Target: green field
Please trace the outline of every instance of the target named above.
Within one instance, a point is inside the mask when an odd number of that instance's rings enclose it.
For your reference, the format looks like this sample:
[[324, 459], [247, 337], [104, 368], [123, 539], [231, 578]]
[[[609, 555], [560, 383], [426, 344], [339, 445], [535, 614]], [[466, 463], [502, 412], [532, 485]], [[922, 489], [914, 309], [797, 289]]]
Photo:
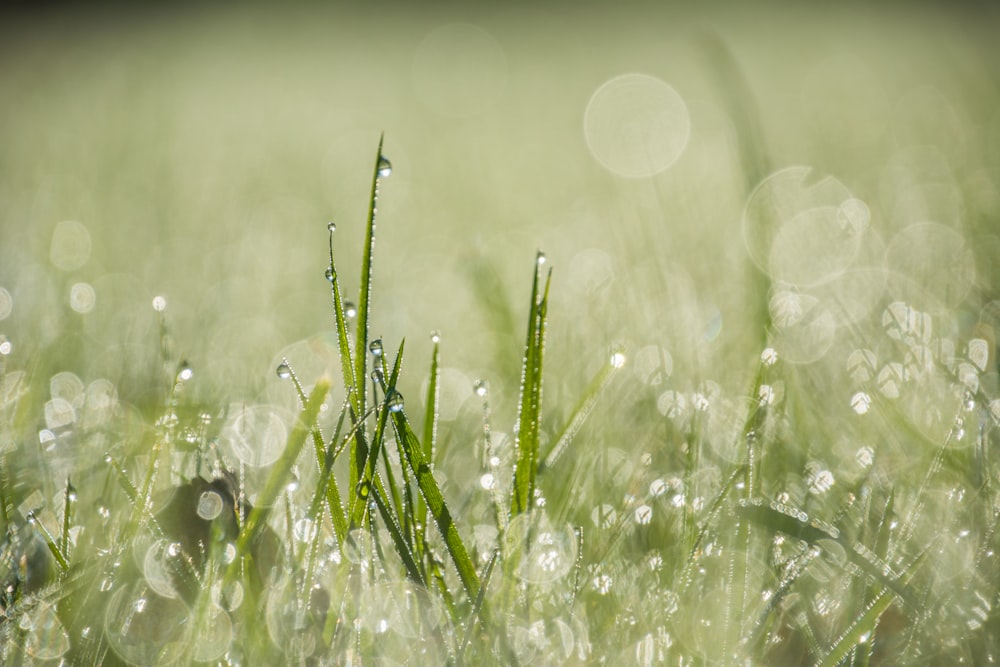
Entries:
[[168, 11], [66, 5], [0, 16], [0, 596], [0, 664], [541, 664], [986, 665], [1000, 657], [1000, 470], [995, 449], [1000, 428], [1000, 45], [1000, 12], [987, 6], [898, 3], [804, 7], [775, 1], [686, 9], [653, 3], [454, 6], [176, 8]]

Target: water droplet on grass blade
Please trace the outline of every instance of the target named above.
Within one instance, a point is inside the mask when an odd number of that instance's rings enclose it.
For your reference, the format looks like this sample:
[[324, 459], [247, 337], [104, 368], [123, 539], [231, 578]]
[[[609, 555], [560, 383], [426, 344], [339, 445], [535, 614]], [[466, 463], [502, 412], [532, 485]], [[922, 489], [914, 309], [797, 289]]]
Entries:
[[332, 267], [328, 267], [325, 271], [325, 277], [328, 282], [333, 283], [335, 279], [335, 275], [334, 271]]
[[383, 350], [383, 344], [381, 339], [373, 339], [369, 345], [369, 350], [373, 356], [377, 358], [382, 356]]
[[432, 343], [439, 343], [441, 339], [441, 335], [439, 331], [435, 330], [430, 333], [430, 339]]
[[382, 155], [380, 155], [378, 159], [378, 165], [377, 172], [379, 177], [382, 178], [388, 177], [392, 172], [393, 167], [389, 159]]
[[636, 508], [634, 515], [636, 523], [640, 525], [647, 525], [652, 521], [653, 510], [649, 505], [643, 504]]
[[167, 306], [167, 302], [164, 296], [157, 295], [152, 300], [152, 306], [155, 311], [159, 312], [163, 312]]
[[180, 366], [177, 375], [177, 380], [180, 382], [189, 381], [193, 376], [193, 369], [187, 361], [183, 361]]
[[205, 520], [211, 520], [219, 516], [223, 508], [223, 499], [219, 494], [213, 491], [205, 491], [200, 495], [197, 506], [196, 511], [199, 517]]
[[495, 476], [491, 473], [484, 473], [480, 478], [479, 482], [481, 487], [486, 490], [491, 490], [495, 487], [496, 483]]
[[478, 396], [483, 397], [488, 393], [488, 383], [484, 380], [480, 379], [476, 380], [473, 387], [475, 392]]
[[610, 361], [611, 366], [616, 369], [621, 368], [625, 365], [626, 361], [626, 356], [621, 352], [617, 351], [611, 354]]
[[851, 397], [850, 404], [853, 410], [860, 415], [865, 414], [869, 411], [871, 403], [871, 397], [865, 392], [857, 392]]
[[277, 366], [276, 371], [277, 376], [281, 379], [289, 379], [292, 374], [291, 369], [288, 363], [284, 361]]
[[343, 310], [346, 318], [351, 319], [355, 318], [357, 314], [357, 307], [353, 302], [348, 300], [343, 302]]
[[388, 407], [389, 411], [398, 413], [402, 411], [404, 407], [404, 400], [402, 394], [394, 389], [391, 389], [388, 393], [385, 400]]
[[331, 233], [335, 232], [337, 228], [335, 222], [331, 221], [330, 220], [327, 224], [327, 228], [330, 233]]
[[0, 355], [7, 356], [12, 352], [12, 345], [11, 341], [4, 336], [0, 336]]

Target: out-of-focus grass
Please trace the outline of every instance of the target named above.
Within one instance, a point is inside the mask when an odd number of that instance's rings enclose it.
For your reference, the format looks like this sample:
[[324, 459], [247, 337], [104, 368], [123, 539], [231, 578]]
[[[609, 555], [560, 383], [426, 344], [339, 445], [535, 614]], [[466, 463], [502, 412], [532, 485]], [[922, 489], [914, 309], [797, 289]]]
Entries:
[[[687, 12], [658, 8], [428, 10], [185, 10], [175, 15], [89, 13], [17, 18], [3, 28], [0, 77], [0, 345], [3, 519], [7, 616], [3, 650], [40, 659], [59, 648], [63, 626], [83, 661], [205, 659], [229, 622], [240, 642], [256, 610], [268, 631], [246, 643], [246, 656], [319, 655], [434, 660], [713, 662], [744, 654], [769, 663], [985, 662], [996, 657], [996, 467], [992, 453], [1000, 411], [996, 359], [1000, 146], [994, 12], [928, 7], [798, 9], [778, 4]], [[691, 132], [676, 163], [651, 177], [625, 178], [604, 167], [615, 159], [592, 148], [608, 138], [584, 120], [604, 82], [635, 71], [651, 106], [667, 82], [686, 106]], [[219, 543], [178, 561], [155, 518], [182, 498], [210, 478], [236, 524], [210, 524], [237, 545], [238, 569]], [[201, 633], [190, 647], [127, 643], [137, 600], [149, 600], [166, 626], [193, 613]], [[394, 168], [390, 195], [380, 198], [373, 298], [356, 298], [370, 267], [371, 150], [383, 129]], [[550, 291], [536, 280], [524, 345], [525, 260], [539, 247], [555, 270]], [[149, 559], [202, 592], [194, 601], [161, 596]], [[326, 220], [337, 222], [337, 256], [334, 309], [325, 300]], [[297, 391], [274, 375], [285, 357], [296, 371]], [[406, 337], [406, 366], [386, 355]], [[374, 339], [388, 341], [377, 360], [367, 350]], [[340, 379], [320, 407], [326, 376]], [[391, 408], [397, 395], [407, 396], [405, 415]], [[341, 298], [355, 300], [356, 329]]]

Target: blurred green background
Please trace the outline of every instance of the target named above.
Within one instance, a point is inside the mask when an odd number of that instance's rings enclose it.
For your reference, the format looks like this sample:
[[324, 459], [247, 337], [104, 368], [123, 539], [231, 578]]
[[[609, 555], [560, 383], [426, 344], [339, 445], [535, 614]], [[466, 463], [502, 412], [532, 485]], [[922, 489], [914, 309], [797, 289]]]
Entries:
[[[741, 218], [749, 192], [769, 171], [800, 164], [837, 179], [870, 210], [871, 231], [863, 249], [865, 265], [881, 275], [887, 243], [906, 225], [928, 219], [959, 233], [975, 256], [973, 312], [990, 301], [1000, 243], [995, 235], [1000, 205], [1000, 125], [997, 10], [977, 5], [730, 3], [695, 10], [659, 3], [373, 5], [242, 6], [138, 11], [120, 6], [58, 6], [6, 15], [0, 33], [0, 285], [5, 289], [0, 330], [13, 344], [7, 363], [115, 379], [123, 395], [142, 391], [161, 351], [160, 323], [151, 301], [162, 294], [169, 358], [190, 360], [205, 398], [244, 400], [272, 391], [282, 349], [308, 378], [322, 369], [323, 336], [333, 328], [326, 281], [326, 222], [336, 221], [335, 249], [346, 289], [355, 293], [373, 159], [381, 131], [394, 169], [379, 202], [374, 335], [408, 339], [410, 359], [423, 368], [430, 330], [440, 330], [457, 397], [471, 394], [471, 379], [488, 376], [496, 387], [515, 382], [534, 251], [545, 250], [554, 268], [549, 373], [569, 386], [585, 381], [614, 344], [635, 351], [654, 344], [670, 351], [675, 372], [743, 389], [762, 346], [762, 294], [746, 250]], [[877, 279], [838, 296], [874, 306], [883, 288]], [[629, 136], [619, 117], [662, 122], [651, 138]], [[605, 83], [630, 73], [630, 97], [600, 96]], [[421, 372], [404, 379], [416, 389]], [[843, 354], [830, 363], [842, 373]]]

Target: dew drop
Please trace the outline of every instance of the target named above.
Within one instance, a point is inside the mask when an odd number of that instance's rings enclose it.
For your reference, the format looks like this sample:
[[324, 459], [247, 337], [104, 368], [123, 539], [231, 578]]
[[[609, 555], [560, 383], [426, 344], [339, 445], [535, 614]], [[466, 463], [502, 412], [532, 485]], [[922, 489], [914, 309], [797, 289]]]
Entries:
[[435, 330], [430, 333], [430, 338], [431, 342], [436, 344], [440, 342], [441, 336], [440, 331]]
[[398, 413], [402, 411], [404, 406], [404, 399], [400, 392], [399, 392], [392, 388], [386, 397], [386, 401], [389, 411]]
[[651, 496], [658, 497], [664, 494], [668, 490], [668, 485], [662, 478], [657, 478], [650, 483], [649, 490]]
[[621, 352], [613, 352], [610, 358], [610, 363], [612, 367], [617, 369], [621, 368], [625, 365], [626, 361], [626, 356]]
[[778, 354], [775, 349], [768, 347], [763, 350], [760, 357], [762, 363], [767, 366], [773, 366], [777, 362], [778, 358]]
[[77, 313], [84, 314], [91, 312], [96, 304], [96, 293], [93, 287], [88, 283], [80, 282], [73, 285], [70, 290], [69, 303], [71, 308]]
[[328, 267], [325, 271], [325, 277], [328, 282], [333, 283], [335, 279], [335, 275], [334, 271], [332, 267]]
[[547, 258], [544, 252], [539, 251], [536, 257], [536, 263], [540, 266], [546, 264]]
[[337, 228], [335, 222], [331, 221], [330, 220], [327, 224], [327, 228], [330, 233], [331, 233], [335, 232]]
[[617, 519], [617, 512], [610, 504], [603, 504], [594, 508], [591, 513], [591, 520], [597, 528], [602, 528], [606, 529], [612, 527], [615, 523]]
[[0, 355], [7, 356], [12, 352], [12, 345], [11, 341], [4, 336], [0, 336]]
[[857, 414], [861, 415], [865, 414], [869, 411], [871, 403], [871, 397], [865, 392], [857, 392], [851, 397], [850, 402], [851, 407]]
[[634, 515], [636, 523], [640, 525], [647, 525], [652, 521], [653, 510], [649, 505], [643, 504], [636, 508]]
[[488, 383], [484, 380], [480, 379], [476, 380], [473, 387], [476, 394], [481, 397], [485, 397], [488, 392]]
[[861, 348], [853, 350], [847, 358], [846, 369], [853, 380], [860, 383], [869, 381], [874, 377], [877, 365], [877, 359], [874, 353], [870, 349]]
[[177, 380], [181, 382], [190, 380], [193, 376], [193, 370], [187, 361], [183, 361], [180, 366], [177, 375]]
[[985, 340], [980, 338], [970, 339], [967, 345], [967, 355], [969, 360], [978, 367], [980, 371], [985, 371], [987, 367], [989, 358], [989, 343]]
[[160, 295], [156, 295], [152, 300], [152, 306], [155, 311], [159, 312], [163, 312], [167, 307], [167, 303], [166, 298]]
[[389, 159], [383, 155], [379, 155], [378, 162], [377, 173], [380, 178], [388, 177], [392, 172], [392, 165]]
[[381, 339], [374, 339], [369, 346], [369, 350], [374, 357], [378, 358], [382, 356], [383, 352], [383, 344]]
[[283, 361], [277, 366], [276, 371], [278, 378], [282, 379], [286, 379], [290, 378], [292, 374], [290, 366], [287, 362]]
[[486, 490], [492, 490], [495, 486], [496, 482], [495, 477], [492, 473], [484, 473], [480, 478], [479, 482], [481, 487]]
[[343, 306], [344, 314], [348, 319], [352, 319], [356, 317], [357, 313], [357, 308], [355, 304], [351, 301], [344, 301]]
[[198, 516], [205, 520], [211, 520], [217, 517], [222, 512], [223, 506], [223, 499], [219, 494], [213, 491], [205, 491], [200, 495], [196, 510]]
[[612, 588], [613, 582], [612, 578], [606, 574], [601, 574], [594, 578], [593, 583], [594, 588], [599, 594], [604, 595], [608, 594]]
[[295, 522], [293, 529], [293, 535], [296, 540], [300, 542], [307, 543], [312, 541], [316, 537], [318, 528], [316, 523], [307, 516]]

